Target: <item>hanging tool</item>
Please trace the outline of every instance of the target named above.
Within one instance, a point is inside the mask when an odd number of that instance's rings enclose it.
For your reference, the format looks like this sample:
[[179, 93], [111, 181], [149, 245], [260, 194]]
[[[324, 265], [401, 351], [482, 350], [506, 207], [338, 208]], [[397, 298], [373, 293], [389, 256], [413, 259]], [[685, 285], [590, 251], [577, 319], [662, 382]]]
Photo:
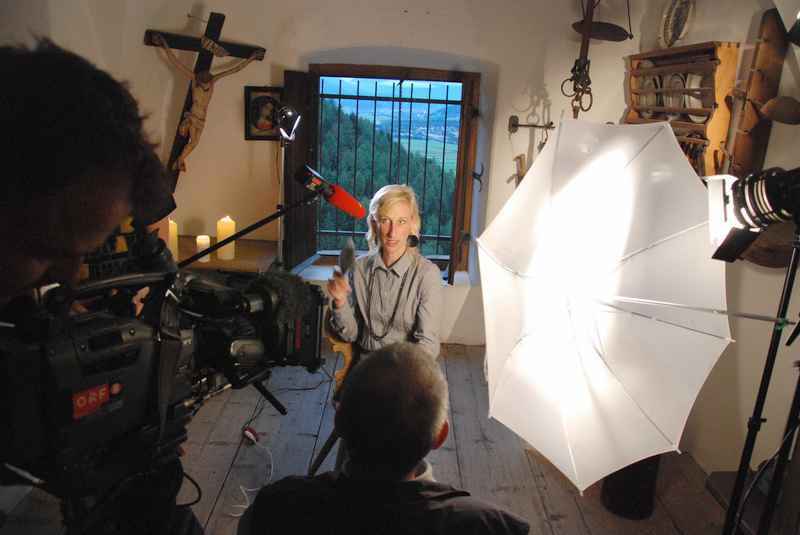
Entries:
[[[590, 61], [588, 57], [589, 43], [591, 35], [592, 21], [595, 5], [595, 0], [586, 0], [586, 4], [583, 8], [582, 37], [580, 52], [571, 70], [571, 76], [563, 81], [561, 85], [561, 91], [564, 96], [572, 99], [573, 118], [577, 119], [580, 111], [589, 111], [593, 103], [591, 88], [591, 80], [589, 74]], [[568, 83], [573, 84], [570, 91]]]
[[[589, 75], [590, 61], [588, 57], [589, 44], [590, 38], [612, 41], [620, 41], [633, 38], [630, 19], [630, 5], [629, 0], [627, 6], [628, 10], [629, 28], [627, 32], [622, 28], [614, 24], [593, 21], [594, 10], [601, 0], [586, 0], [586, 5], [582, 4], [583, 20], [576, 22], [571, 26], [582, 35], [580, 53], [571, 70], [571, 76], [563, 81], [561, 85], [561, 91], [564, 96], [572, 99], [571, 103], [573, 116], [576, 120], [580, 111], [587, 112], [592, 107], [593, 99], [591, 88], [591, 80]], [[572, 86], [570, 91], [569, 85], [571, 81]]]
[[483, 182], [482, 181], [482, 177], [484, 173], [484, 165], [485, 164], [481, 163], [481, 169], [479, 173], [474, 171], [473, 169], [472, 173], [472, 177], [473, 179], [478, 181], [479, 185], [479, 192], [482, 191]]

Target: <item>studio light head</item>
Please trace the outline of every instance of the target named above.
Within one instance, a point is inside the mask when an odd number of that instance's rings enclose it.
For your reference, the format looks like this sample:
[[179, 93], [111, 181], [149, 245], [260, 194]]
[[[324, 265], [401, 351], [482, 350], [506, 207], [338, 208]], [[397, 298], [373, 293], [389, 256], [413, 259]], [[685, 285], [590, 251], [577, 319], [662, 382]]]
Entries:
[[742, 179], [728, 175], [722, 175], [707, 177], [709, 200], [709, 224], [712, 243], [716, 249], [713, 258], [732, 262], [736, 260], [758, 236], [760, 232], [775, 223], [793, 220], [795, 212], [800, 216], [800, 168], [788, 171], [778, 168], [772, 168], [751, 174]]
[[278, 127], [281, 137], [284, 142], [290, 142], [295, 139], [296, 131], [300, 123], [301, 115], [295, 110], [289, 106], [276, 101], [274, 122]]
[[271, 96], [267, 95], [261, 95], [252, 100], [250, 113], [252, 116], [251, 125], [261, 131], [276, 131], [282, 144], [290, 143], [294, 140], [300, 122], [301, 116], [295, 109]]

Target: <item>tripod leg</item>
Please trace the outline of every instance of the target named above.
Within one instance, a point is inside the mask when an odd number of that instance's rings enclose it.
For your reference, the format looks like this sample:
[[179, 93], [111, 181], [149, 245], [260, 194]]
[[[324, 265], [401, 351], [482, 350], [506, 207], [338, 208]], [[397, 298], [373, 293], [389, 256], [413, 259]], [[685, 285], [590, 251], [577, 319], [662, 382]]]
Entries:
[[287, 414], [287, 410], [279, 400], [270, 392], [266, 388], [261, 381], [256, 381], [252, 383], [254, 387], [258, 390], [267, 401], [271, 403], [280, 414], [285, 415]]
[[798, 378], [794, 396], [787, 420], [786, 429], [784, 435], [785, 438], [781, 445], [775, 466], [772, 480], [760, 521], [758, 533], [766, 534], [770, 532], [770, 528], [773, 514], [778, 502], [778, 499], [784, 479], [784, 475], [789, 458], [789, 454], [797, 428], [798, 415], [800, 415], [800, 378]]
[[321, 465], [324, 461], [339, 438], [338, 432], [334, 429], [329, 436], [321, 449], [309, 468], [308, 475], [310, 476], [314, 476]]

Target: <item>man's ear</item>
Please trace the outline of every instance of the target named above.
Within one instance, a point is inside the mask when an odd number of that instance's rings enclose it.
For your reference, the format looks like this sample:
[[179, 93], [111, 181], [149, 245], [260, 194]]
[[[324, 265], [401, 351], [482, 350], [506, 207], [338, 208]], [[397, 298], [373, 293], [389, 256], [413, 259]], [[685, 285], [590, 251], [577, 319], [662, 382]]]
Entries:
[[449, 421], [445, 420], [436, 437], [432, 445], [432, 449], [434, 450], [439, 448], [443, 445], [447, 438], [449, 433]]

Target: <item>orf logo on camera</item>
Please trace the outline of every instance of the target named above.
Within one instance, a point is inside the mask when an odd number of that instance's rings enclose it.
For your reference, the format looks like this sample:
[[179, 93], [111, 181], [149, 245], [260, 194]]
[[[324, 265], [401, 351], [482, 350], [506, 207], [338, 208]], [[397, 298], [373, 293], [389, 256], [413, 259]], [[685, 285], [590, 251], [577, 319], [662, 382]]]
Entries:
[[96, 411], [103, 405], [109, 401], [109, 384], [104, 384], [72, 394], [73, 412], [73, 419], [77, 420], [86, 416]]

